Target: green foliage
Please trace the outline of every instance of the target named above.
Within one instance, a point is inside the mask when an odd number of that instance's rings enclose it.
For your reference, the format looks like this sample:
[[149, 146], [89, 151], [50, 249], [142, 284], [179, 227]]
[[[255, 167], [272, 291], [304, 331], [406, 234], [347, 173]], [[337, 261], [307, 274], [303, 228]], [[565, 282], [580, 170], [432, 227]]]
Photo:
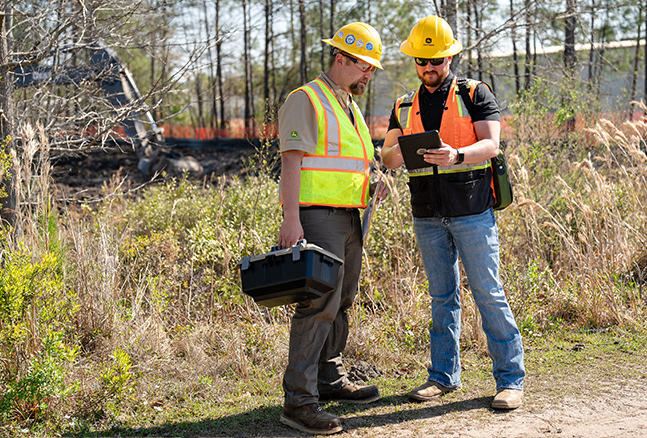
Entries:
[[[0, 141], [0, 182], [11, 178], [11, 170], [12, 168], [11, 157], [7, 149], [8, 144], [12, 141], [11, 137], [6, 137], [4, 140]], [[0, 199], [1, 199], [7, 196], [6, 189], [3, 183], [0, 186]]]
[[5, 419], [12, 418], [36, 418], [48, 414], [48, 407], [53, 398], [65, 398], [73, 388], [65, 386], [66, 366], [76, 358], [77, 350], [67, 338], [72, 326], [74, 316], [78, 309], [74, 294], [65, 290], [63, 282], [62, 261], [58, 254], [45, 252], [38, 261], [23, 247], [16, 250], [4, 249], [3, 264], [0, 270], [0, 363], [0, 388], [3, 395], [0, 399], [0, 416]]
[[68, 385], [66, 381], [67, 371], [66, 366], [74, 361], [78, 351], [66, 344], [61, 334], [54, 334], [50, 333], [42, 340], [43, 344], [37, 355], [29, 359], [29, 363], [26, 367], [24, 376], [14, 379], [5, 379], [6, 392], [0, 396], [0, 418], [6, 421], [15, 416], [22, 419], [37, 419], [42, 416], [50, 414], [48, 410], [51, 402], [64, 400], [78, 389], [78, 384]]
[[137, 382], [136, 377], [131, 371], [132, 365], [131, 359], [127, 353], [120, 348], [116, 348], [111, 358], [111, 362], [107, 363], [100, 375], [99, 380], [100, 388], [97, 395], [103, 405], [110, 415], [117, 416], [120, 412], [122, 405], [132, 401]]

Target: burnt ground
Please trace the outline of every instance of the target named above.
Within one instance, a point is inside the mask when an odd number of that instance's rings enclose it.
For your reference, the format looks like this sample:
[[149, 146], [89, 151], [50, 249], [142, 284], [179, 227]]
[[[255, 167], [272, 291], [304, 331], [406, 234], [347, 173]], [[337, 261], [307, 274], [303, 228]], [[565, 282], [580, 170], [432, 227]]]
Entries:
[[[258, 147], [250, 144], [244, 140], [240, 140], [236, 145], [213, 145], [206, 142], [202, 147], [173, 146], [166, 149], [154, 159], [153, 166], [163, 168], [156, 176], [146, 175], [138, 169], [139, 157], [130, 147], [111, 147], [79, 154], [58, 156], [52, 160], [52, 177], [55, 188], [55, 198], [63, 203], [79, 201], [92, 202], [105, 197], [106, 188], [120, 185], [123, 191], [134, 191], [153, 183], [163, 181], [169, 178], [182, 176], [183, 172], [173, 167], [173, 163], [179, 160], [194, 159], [202, 165], [202, 173], [190, 172], [187, 176], [195, 181], [212, 182], [218, 177], [224, 175], [238, 175], [248, 172], [248, 162], [260, 153]], [[277, 151], [264, 152], [271, 154]]]

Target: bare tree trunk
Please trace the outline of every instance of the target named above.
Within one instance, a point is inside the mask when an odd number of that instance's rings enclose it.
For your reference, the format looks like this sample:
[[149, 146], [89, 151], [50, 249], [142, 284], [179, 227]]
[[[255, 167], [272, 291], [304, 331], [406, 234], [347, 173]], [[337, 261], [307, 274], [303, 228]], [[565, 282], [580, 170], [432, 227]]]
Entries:
[[531, 0], [525, 0], [525, 22], [526, 26], [525, 39], [525, 46], [526, 52], [525, 56], [524, 73], [525, 78], [524, 85], [524, 90], [529, 90], [531, 85], [532, 78], [531, 69], [531, 47], [532, 33], [531, 18], [532, 20], [531, 11]]
[[[484, 71], [481, 44], [478, 44], [477, 49], [477, 65], [478, 77], [479, 81], [483, 81], [483, 75]], [[475, 31], [475, 37], [478, 42], [479, 36], [479, 32], [481, 28], [481, 16], [479, 12], [479, 8], [474, 5]]]
[[207, 40], [209, 47], [207, 55], [208, 55], [210, 72], [209, 79], [209, 85], [211, 105], [211, 114], [208, 125], [214, 129], [217, 125], [217, 102], [216, 81], [214, 71], [214, 62], [211, 47], [210, 28], [208, 18], [207, 0], [203, 0], [204, 21]]
[[244, 57], [245, 79], [245, 105], [244, 114], [246, 131], [246, 135], [249, 136], [253, 135], [254, 121], [253, 85], [252, 80], [252, 72], [250, 54], [250, 35], [248, 9], [248, 0], [243, 0], [242, 4], [243, 8], [244, 34]]
[[[328, 38], [324, 33], [324, 13], [323, 0], [319, 0], [318, 7], [319, 5], [319, 16], [320, 20], [319, 21], [320, 39]], [[325, 71], [325, 49], [327, 45], [322, 42], [320, 43], [321, 49], [320, 61], [321, 65], [321, 71]]]
[[[467, 9], [467, 19], [466, 34], [467, 47], [472, 47], [472, 34], [475, 34], [477, 32], [473, 23], [472, 18], [473, 11], [476, 7], [473, 0], [468, 0], [466, 5]], [[467, 54], [467, 60], [466, 77], [473, 77], [473, 59], [472, 50], [469, 50]], [[476, 34], [474, 39], [477, 39]]]
[[[512, 45], [513, 63], [515, 82], [515, 95], [519, 95], [520, 90], [519, 61], [518, 56], [516, 44], [516, 28], [517, 26], [514, 20], [511, 28], [511, 39]], [[512, 21], [515, 15], [514, 10], [514, 0], [510, 0], [510, 15]]]
[[[155, 47], [151, 47], [150, 66], [150, 78], [151, 84], [155, 84], [156, 72], [156, 56], [154, 48]], [[159, 107], [153, 108], [153, 116], [155, 120], [161, 120], [161, 111]]]
[[308, 78], [307, 71], [307, 67], [306, 48], [307, 44], [306, 31], [306, 19], [305, 4], [305, 0], [299, 0], [299, 10], [300, 32], [300, 44], [301, 52], [300, 71], [301, 83], [304, 84], [306, 83]]
[[265, 36], [266, 34], [265, 42], [264, 65], [263, 92], [264, 90], [264, 122], [268, 127], [271, 122], [271, 116], [270, 87], [270, 58], [271, 54], [270, 52], [272, 37], [272, 17], [273, 11], [272, 4], [272, 0], [265, 0]]
[[333, 37], [335, 30], [334, 22], [335, 12], [335, 0], [330, 0], [330, 37]]
[[[458, 22], [458, 5], [459, 5], [457, 0], [446, 0], [443, 9], [444, 15], [448, 24], [449, 24], [453, 31], [455, 39], [460, 41], [459, 29]], [[458, 75], [461, 71], [461, 65], [460, 54], [456, 54], [453, 58], [451, 66], [452, 71], [456, 72]]]
[[589, 54], [588, 77], [588, 87], [589, 91], [593, 89], [594, 79], [594, 64], [596, 60], [596, 55], [595, 42], [596, 38], [595, 31], [595, 19], [597, 12], [596, 7], [595, 0], [591, 0], [591, 10], [590, 33], [590, 49]]
[[[643, 102], [647, 104], [647, 7], [645, 10], [645, 36], [644, 57], [643, 55], [644, 63], [644, 83], [643, 98]], [[647, 111], [645, 111], [645, 114], [647, 114]]]
[[596, 95], [600, 93], [602, 69], [603, 67], [602, 62], [605, 56], [605, 45], [611, 27], [610, 10], [608, 0], [605, 6], [605, 15], [604, 24], [600, 30], [599, 41], [599, 49], [596, 50], [596, 61], [593, 67], [593, 75]]
[[[11, 40], [11, 4], [2, 4], [0, 11], [0, 110], [0, 145], [10, 158], [16, 158], [15, 131], [15, 104], [13, 100], [13, 78], [9, 66], [9, 56]], [[3, 192], [1, 217], [3, 224], [7, 224], [12, 227], [14, 236], [18, 238], [21, 234], [21, 229], [19, 221], [18, 176], [18, 170], [14, 164], [15, 160], [11, 159], [10, 164], [10, 174], [2, 174], [1, 170]]]
[[220, 119], [219, 128], [223, 131], [226, 127], [225, 106], [224, 102], [222, 68], [221, 42], [222, 38], [220, 30], [220, 0], [216, 0], [215, 7], [215, 25], [216, 33], [215, 37], [217, 42], [216, 45], [216, 66], [217, 84], [220, 107]]
[[[365, 112], [364, 116], [368, 126], [371, 135], [373, 131], [373, 94], [372, 89], [373, 81], [369, 81], [367, 88], [366, 99]], [[372, 12], [371, 4], [370, 0], [367, 0], [367, 12], [368, 10], [367, 22], [371, 24], [372, 18], [371, 12]]]
[[576, 12], [577, 4], [577, 0], [566, 0], [565, 36], [565, 40], [563, 57], [564, 67], [566, 73], [568, 77], [572, 78], [575, 68], [576, 55], [575, 50], [575, 32], [577, 21]]
[[195, 77], [197, 103], [198, 109], [197, 128], [201, 128], [205, 126], [204, 109], [204, 103], [201, 86], [202, 86], [201, 81], [201, 76], [197, 73]]
[[[630, 95], [630, 102], [635, 100], [637, 83], [638, 69], [640, 54], [641, 24], [642, 26], [642, 7], [640, 7], [638, 17], [638, 24], [636, 38], [636, 47], [635, 51], [633, 67], [632, 72], [632, 81]], [[629, 120], [633, 118], [634, 105], [630, 105], [630, 109]], [[646, 43], [647, 46], [647, 40]]]

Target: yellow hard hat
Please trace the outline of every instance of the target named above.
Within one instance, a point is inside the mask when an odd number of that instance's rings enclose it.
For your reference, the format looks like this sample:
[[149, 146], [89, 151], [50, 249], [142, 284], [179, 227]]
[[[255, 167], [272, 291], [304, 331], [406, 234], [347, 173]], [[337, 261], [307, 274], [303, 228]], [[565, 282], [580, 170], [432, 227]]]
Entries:
[[423, 58], [442, 58], [454, 55], [462, 51], [462, 44], [458, 41], [454, 39], [453, 31], [447, 22], [443, 19], [439, 17], [431, 15], [421, 19], [412, 29], [408, 38], [401, 44], [400, 49], [404, 54], [414, 57]]
[[354, 22], [344, 26], [336, 32], [332, 39], [323, 39], [322, 41], [378, 68], [383, 69], [380, 61], [382, 54], [382, 46], [381, 39], [377, 31], [371, 26], [365, 23], [359, 22]]

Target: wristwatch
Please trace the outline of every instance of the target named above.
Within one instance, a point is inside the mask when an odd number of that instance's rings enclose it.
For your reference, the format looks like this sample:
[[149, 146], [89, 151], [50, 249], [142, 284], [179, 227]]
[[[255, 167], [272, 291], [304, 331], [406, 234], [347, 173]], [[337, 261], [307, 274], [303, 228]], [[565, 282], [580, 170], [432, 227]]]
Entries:
[[464, 152], [463, 152], [459, 149], [457, 149], [457, 158], [455, 164], [459, 164], [463, 163], [464, 159]]

